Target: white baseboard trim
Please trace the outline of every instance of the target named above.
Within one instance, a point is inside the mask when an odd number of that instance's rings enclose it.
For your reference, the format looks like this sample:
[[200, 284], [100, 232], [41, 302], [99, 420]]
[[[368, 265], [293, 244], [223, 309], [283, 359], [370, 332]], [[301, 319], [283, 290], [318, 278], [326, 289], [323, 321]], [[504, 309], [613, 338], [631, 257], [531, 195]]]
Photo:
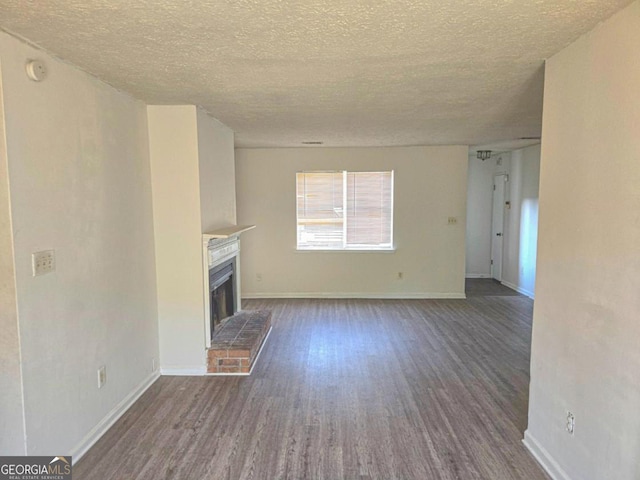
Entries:
[[480, 278], [491, 278], [491, 274], [473, 274], [467, 273], [465, 276], [465, 278], [471, 279]]
[[531, 454], [553, 480], [571, 480], [570, 476], [565, 472], [544, 447], [542, 447], [538, 441], [527, 430], [524, 434], [524, 438], [522, 441], [525, 446]]
[[107, 414], [70, 452], [74, 464], [84, 456], [87, 452], [113, 425], [138, 399], [160, 376], [160, 372], [156, 371], [151, 374], [134, 390], [130, 393]]
[[186, 366], [177, 366], [161, 367], [160, 371], [163, 376], [201, 376], [206, 374], [206, 365], [188, 365]]
[[510, 282], [504, 281], [502, 281], [501, 284], [526, 296], [532, 299], [534, 299], [534, 293], [520, 287]]
[[268, 293], [264, 292], [250, 293], [243, 292], [242, 299], [267, 299], [272, 298], [276, 299], [280, 298], [297, 299], [372, 299], [465, 299], [466, 295], [462, 293], [443, 292], [433, 293], [428, 292], [424, 293], [362, 293], [352, 292], [348, 293], [340, 292], [306, 292]]

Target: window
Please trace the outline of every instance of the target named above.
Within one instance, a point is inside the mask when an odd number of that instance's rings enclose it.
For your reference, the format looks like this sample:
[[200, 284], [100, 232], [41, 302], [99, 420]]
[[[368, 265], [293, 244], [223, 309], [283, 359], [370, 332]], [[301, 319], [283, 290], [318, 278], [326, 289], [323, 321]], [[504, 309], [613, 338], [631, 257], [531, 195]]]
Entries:
[[359, 172], [334, 171], [330, 172], [300, 172], [296, 174], [297, 192], [297, 248], [301, 250], [377, 250], [392, 249], [393, 233], [393, 171], [377, 172]]

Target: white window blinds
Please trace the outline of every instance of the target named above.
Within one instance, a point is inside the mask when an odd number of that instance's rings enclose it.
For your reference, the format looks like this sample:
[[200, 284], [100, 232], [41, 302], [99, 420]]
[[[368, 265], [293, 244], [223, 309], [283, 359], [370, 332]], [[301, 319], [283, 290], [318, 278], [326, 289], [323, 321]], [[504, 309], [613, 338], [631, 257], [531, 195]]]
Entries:
[[392, 249], [393, 195], [393, 172], [354, 172], [341, 171], [337, 172], [297, 172], [297, 249]]

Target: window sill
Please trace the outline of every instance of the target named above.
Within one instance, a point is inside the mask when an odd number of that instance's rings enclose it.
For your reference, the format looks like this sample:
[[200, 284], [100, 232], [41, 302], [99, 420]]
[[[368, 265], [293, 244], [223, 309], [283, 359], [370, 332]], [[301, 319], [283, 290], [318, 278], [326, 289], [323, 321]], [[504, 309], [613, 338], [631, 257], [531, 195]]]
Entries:
[[377, 249], [368, 249], [364, 248], [358, 249], [300, 249], [296, 248], [294, 253], [337, 253], [341, 254], [348, 253], [379, 253], [388, 254], [397, 252], [394, 246], [393, 248]]

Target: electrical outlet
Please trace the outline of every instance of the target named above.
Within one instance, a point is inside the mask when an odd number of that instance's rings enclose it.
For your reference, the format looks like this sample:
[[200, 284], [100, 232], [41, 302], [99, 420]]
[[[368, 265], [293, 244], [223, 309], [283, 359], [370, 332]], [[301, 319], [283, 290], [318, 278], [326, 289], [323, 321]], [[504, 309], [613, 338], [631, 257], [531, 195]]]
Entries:
[[262, 275], [261, 273], [257, 273], [256, 276], [256, 280], [257, 282], [261, 282], [262, 280]]
[[106, 366], [104, 365], [103, 365], [98, 368], [98, 388], [101, 388], [106, 384], [107, 378]]
[[397, 280], [402, 280], [403, 278], [403, 272], [398, 272], [397, 275]]
[[574, 434], [575, 424], [575, 419], [574, 415], [570, 412], [567, 412], [566, 423], [566, 429], [569, 434], [572, 435]]
[[448, 217], [448, 225], [453, 225], [457, 224], [457, 217]]
[[156, 365], [156, 359], [154, 358], [152, 358], [152, 360], [151, 364], [152, 370], [150, 371], [155, 372], [157, 368]]
[[55, 254], [54, 250], [46, 250], [32, 253], [32, 272], [33, 276], [38, 276], [46, 274], [55, 271]]

